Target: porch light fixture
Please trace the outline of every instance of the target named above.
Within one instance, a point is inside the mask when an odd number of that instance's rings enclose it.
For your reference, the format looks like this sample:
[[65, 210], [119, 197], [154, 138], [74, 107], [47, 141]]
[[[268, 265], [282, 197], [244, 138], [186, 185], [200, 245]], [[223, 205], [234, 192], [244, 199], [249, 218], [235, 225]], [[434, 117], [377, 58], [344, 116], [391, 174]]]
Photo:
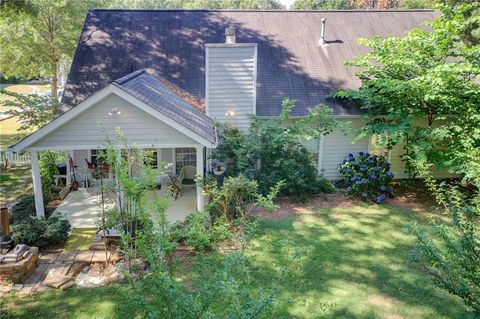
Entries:
[[227, 111], [225, 114], [226, 117], [233, 117], [235, 114], [235, 112], [233, 111]]
[[108, 111], [108, 115], [113, 117], [114, 116], [119, 116], [122, 112], [117, 108], [119, 107], [113, 107], [109, 113]]

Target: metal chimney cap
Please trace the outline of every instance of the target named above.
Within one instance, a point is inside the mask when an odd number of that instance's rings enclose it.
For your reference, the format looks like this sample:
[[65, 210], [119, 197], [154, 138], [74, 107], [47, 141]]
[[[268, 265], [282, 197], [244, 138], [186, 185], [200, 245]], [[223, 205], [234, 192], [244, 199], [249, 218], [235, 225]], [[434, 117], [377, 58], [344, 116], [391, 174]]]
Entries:
[[235, 36], [236, 34], [236, 28], [234, 27], [229, 27], [225, 28], [225, 35], [228, 36]]

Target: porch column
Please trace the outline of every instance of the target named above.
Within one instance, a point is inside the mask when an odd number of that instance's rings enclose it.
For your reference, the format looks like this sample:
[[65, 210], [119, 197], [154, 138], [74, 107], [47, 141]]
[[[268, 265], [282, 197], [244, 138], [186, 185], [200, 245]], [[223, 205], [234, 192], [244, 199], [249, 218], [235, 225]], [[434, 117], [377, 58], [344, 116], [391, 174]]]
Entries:
[[40, 217], [45, 217], [45, 214], [43, 201], [43, 197], [41, 181], [37, 151], [30, 151], [31, 162], [32, 174], [33, 185], [34, 195], [35, 201], [36, 215]]
[[[204, 174], [204, 164], [203, 160], [204, 156], [204, 147], [202, 146], [197, 146], [196, 149], [196, 175], [201, 177], [203, 180]], [[197, 182], [197, 189], [196, 187], [197, 197], [197, 211], [202, 212], [203, 212], [204, 204], [204, 196], [202, 195], [202, 191], [201, 187]]]
[[75, 162], [74, 155], [74, 151], [72, 150], [69, 151], [65, 151], [66, 161], [66, 186], [69, 187], [71, 186], [71, 177], [73, 173], [72, 169], [73, 169], [70, 164], [70, 157], [75, 165], [74, 160]]

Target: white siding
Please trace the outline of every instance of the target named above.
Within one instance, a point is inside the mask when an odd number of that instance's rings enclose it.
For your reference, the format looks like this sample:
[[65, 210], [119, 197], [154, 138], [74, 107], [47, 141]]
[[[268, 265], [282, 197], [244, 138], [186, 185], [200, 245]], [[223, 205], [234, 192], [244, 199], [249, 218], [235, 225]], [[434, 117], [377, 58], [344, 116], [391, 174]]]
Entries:
[[394, 174], [394, 178], [398, 179], [407, 178], [407, 176], [405, 173], [405, 163], [406, 162], [402, 161], [401, 156], [404, 154], [405, 150], [403, 149], [404, 143], [400, 143], [396, 145], [395, 145], [390, 152], [390, 156], [391, 170]]
[[[207, 74], [206, 93], [207, 105], [206, 109], [209, 116], [221, 123], [228, 123], [238, 127], [243, 131], [248, 131], [250, 124], [250, 114], [255, 114], [256, 84], [256, 45], [252, 44], [251, 46], [219, 46], [207, 47]], [[234, 112], [234, 116], [226, 116], [226, 112]]]
[[[185, 146], [198, 144], [188, 137], [114, 94], [113, 93], [68, 122], [33, 145], [33, 147], [64, 147], [68, 149], [84, 148], [89, 145], [92, 148], [104, 147], [107, 135], [110, 139], [115, 140], [117, 136], [117, 129], [124, 133], [129, 145], [149, 146], [147, 145], [166, 145]], [[116, 116], [110, 116], [108, 113], [116, 106], [122, 114]]]
[[[321, 170], [326, 178], [335, 180], [340, 178], [340, 175], [337, 169], [338, 166], [349, 153], [356, 154], [361, 151], [366, 152], [368, 149], [368, 138], [365, 138], [352, 144], [355, 134], [351, 134], [345, 135], [342, 131], [336, 130], [324, 137], [321, 164]], [[349, 121], [351, 121], [353, 126], [357, 128], [361, 125], [361, 119], [354, 119]]]

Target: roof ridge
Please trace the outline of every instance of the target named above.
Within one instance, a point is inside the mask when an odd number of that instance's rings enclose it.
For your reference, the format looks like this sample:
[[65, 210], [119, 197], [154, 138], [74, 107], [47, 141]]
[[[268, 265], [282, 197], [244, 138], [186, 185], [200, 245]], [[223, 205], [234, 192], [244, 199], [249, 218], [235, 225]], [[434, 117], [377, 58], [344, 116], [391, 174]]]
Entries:
[[124, 76], [113, 81], [112, 82], [112, 83], [120, 85], [124, 84], [133, 79], [137, 77], [143, 73], [146, 72], [145, 69], [142, 68], [135, 71]]
[[350, 9], [346, 10], [338, 10], [340, 9], [332, 10], [293, 10], [271, 9], [266, 10], [244, 9], [140, 9], [118, 8], [97, 8], [95, 9], [88, 9], [89, 12], [95, 11], [128, 12], [258, 12], [267, 13], [265, 12], [274, 13], [331, 13], [329, 12], [338, 13], [377, 13], [400, 12], [432, 12], [437, 11], [433, 8], [425, 9], [369, 9], [354, 10]]

